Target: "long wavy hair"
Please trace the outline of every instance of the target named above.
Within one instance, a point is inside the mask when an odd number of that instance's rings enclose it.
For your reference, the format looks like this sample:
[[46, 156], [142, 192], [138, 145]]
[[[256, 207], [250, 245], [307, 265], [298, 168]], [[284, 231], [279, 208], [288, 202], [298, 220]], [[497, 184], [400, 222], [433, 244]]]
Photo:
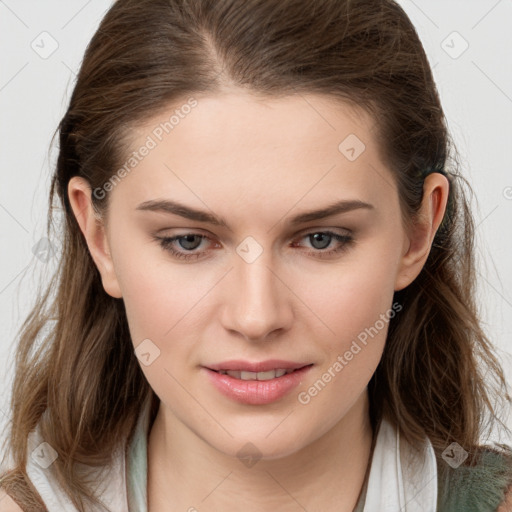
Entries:
[[[49, 193], [48, 239], [61, 238], [60, 264], [18, 332], [15, 377], [12, 393], [12, 421], [7, 444], [15, 468], [4, 476], [3, 486], [25, 483], [26, 499], [41, 504], [24, 470], [27, 460], [27, 436], [39, 421], [42, 435], [59, 455], [53, 464], [56, 478], [80, 512], [98, 500], [76, 469], [75, 464], [101, 465], [109, 462], [119, 442], [130, 435], [145, 399], [153, 393], [141, 370], [131, 342], [123, 301], [107, 295], [67, 197], [68, 180], [77, 175], [87, 179], [93, 191], [103, 186], [126, 160], [126, 146], [131, 130], [174, 103], [196, 93], [214, 94], [229, 85], [272, 97], [296, 94], [316, 93], [362, 107], [376, 119], [383, 159], [396, 178], [404, 220], [414, 222], [422, 199], [424, 178], [433, 171], [443, 173], [451, 182], [447, 210], [421, 274], [407, 287], [394, 295], [404, 309], [391, 320], [383, 356], [369, 384], [370, 412], [374, 426], [386, 413], [413, 446], [419, 446], [427, 435], [438, 455], [454, 441], [473, 454], [486, 433], [499, 420], [496, 407], [499, 396], [510, 401], [503, 372], [492, 345], [481, 328], [475, 296], [474, 223], [470, 208], [471, 190], [462, 175], [425, 52], [414, 27], [401, 7], [389, 0], [120, 0], [114, 2], [88, 45], [67, 110], [58, 128], [59, 154]], [[94, 207], [101, 216], [108, 211], [109, 194], [92, 194]], [[59, 213], [64, 221], [56, 230], [54, 218]]]

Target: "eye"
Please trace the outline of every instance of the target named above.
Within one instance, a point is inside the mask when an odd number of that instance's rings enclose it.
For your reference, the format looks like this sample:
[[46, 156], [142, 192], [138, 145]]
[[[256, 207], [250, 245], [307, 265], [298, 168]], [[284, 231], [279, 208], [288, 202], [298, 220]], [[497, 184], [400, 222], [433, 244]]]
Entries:
[[[302, 236], [303, 239], [308, 239], [312, 247], [317, 250], [313, 251], [309, 251], [309, 254], [313, 256], [322, 258], [337, 254], [348, 249], [349, 247], [354, 241], [353, 236], [346, 234], [341, 234], [330, 231], [317, 231], [308, 233]], [[326, 250], [331, 245], [333, 241], [336, 242], [333, 248]]]
[[163, 249], [171, 253], [171, 255], [179, 259], [188, 260], [201, 258], [205, 257], [204, 251], [196, 252], [192, 252], [200, 246], [203, 240], [210, 240], [207, 236], [196, 233], [188, 233], [183, 235], [179, 235], [172, 237], [155, 237]]
[[[205, 240], [214, 243], [208, 236], [197, 233], [186, 233], [186, 234], [169, 237], [162, 237], [154, 236], [154, 238], [164, 250], [168, 252], [175, 258], [183, 260], [201, 259], [209, 257], [207, 249], [197, 250]], [[303, 235], [300, 239], [308, 239], [311, 245], [314, 250], [306, 251], [308, 255], [315, 257], [324, 258], [340, 253], [348, 249], [354, 241], [353, 236], [346, 234], [341, 234], [331, 231], [315, 231]], [[333, 249], [326, 250], [334, 243], [335, 242]], [[295, 243], [291, 246], [298, 246]], [[217, 247], [221, 245], [216, 243]]]

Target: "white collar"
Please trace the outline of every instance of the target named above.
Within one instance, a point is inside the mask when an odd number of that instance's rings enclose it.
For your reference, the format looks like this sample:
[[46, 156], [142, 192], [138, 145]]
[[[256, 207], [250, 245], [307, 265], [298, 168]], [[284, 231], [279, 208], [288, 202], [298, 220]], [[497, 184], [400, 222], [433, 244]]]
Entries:
[[[29, 435], [28, 442], [26, 471], [30, 480], [35, 487], [49, 512], [79, 512], [73, 504], [57, 482], [52, 466], [56, 453], [50, 445], [44, 441], [40, 433], [39, 423]], [[95, 482], [103, 503], [113, 512], [125, 512], [129, 511], [127, 499], [125, 473], [125, 461], [124, 450], [120, 447], [114, 455], [112, 465], [99, 468], [94, 468], [84, 465], [78, 466], [78, 470], [90, 477], [91, 481]]]
[[383, 416], [378, 432], [371, 464], [366, 497], [363, 512], [373, 512], [377, 510], [381, 512], [436, 512], [438, 491], [437, 480], [437, 465], [434, 449], [429, 439], [425, 438], [423, 453], [416, 452], [406, 440], [400, 436], [398, 429]]

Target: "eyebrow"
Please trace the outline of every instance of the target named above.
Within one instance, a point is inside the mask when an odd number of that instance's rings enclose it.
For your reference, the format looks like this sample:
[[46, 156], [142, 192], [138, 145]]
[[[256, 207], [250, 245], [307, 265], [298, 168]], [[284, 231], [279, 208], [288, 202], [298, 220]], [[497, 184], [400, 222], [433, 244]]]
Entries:
[[[229, 229], [225, 220], [221, 217], [203, 210], [198, 210], [172, 200], [149, 200], [137, 205], [136, 210], [173, 214], [191, 220], [211, 224]], [[340, 200], [324, 208], [301, 213], [291, 218], [288, 222], [291, 226], [294, 226], [308, 222], [322, 219], [336, 215], [359, 209], [374, 210], [374, 206], [368, 203], [358, 200]]]

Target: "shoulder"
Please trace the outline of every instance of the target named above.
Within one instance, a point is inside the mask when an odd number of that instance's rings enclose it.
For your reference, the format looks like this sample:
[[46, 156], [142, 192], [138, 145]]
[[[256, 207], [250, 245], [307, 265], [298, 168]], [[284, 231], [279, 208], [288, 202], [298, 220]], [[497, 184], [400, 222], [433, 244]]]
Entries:
[[0, 512], [24, 512], [17, 503], [2, 489], [0, 489]]
[[438, 482], [439, 486], [438, 501], [438, 510], [441, 512], [469, 510], [477, 512], [512, 512], [512, 457], [509, 452], [501, 452], [489, 447], [481, 447], [473, 452], [472, 462], [455, 467], [449, 465], [442, 458], [438, 459]]

